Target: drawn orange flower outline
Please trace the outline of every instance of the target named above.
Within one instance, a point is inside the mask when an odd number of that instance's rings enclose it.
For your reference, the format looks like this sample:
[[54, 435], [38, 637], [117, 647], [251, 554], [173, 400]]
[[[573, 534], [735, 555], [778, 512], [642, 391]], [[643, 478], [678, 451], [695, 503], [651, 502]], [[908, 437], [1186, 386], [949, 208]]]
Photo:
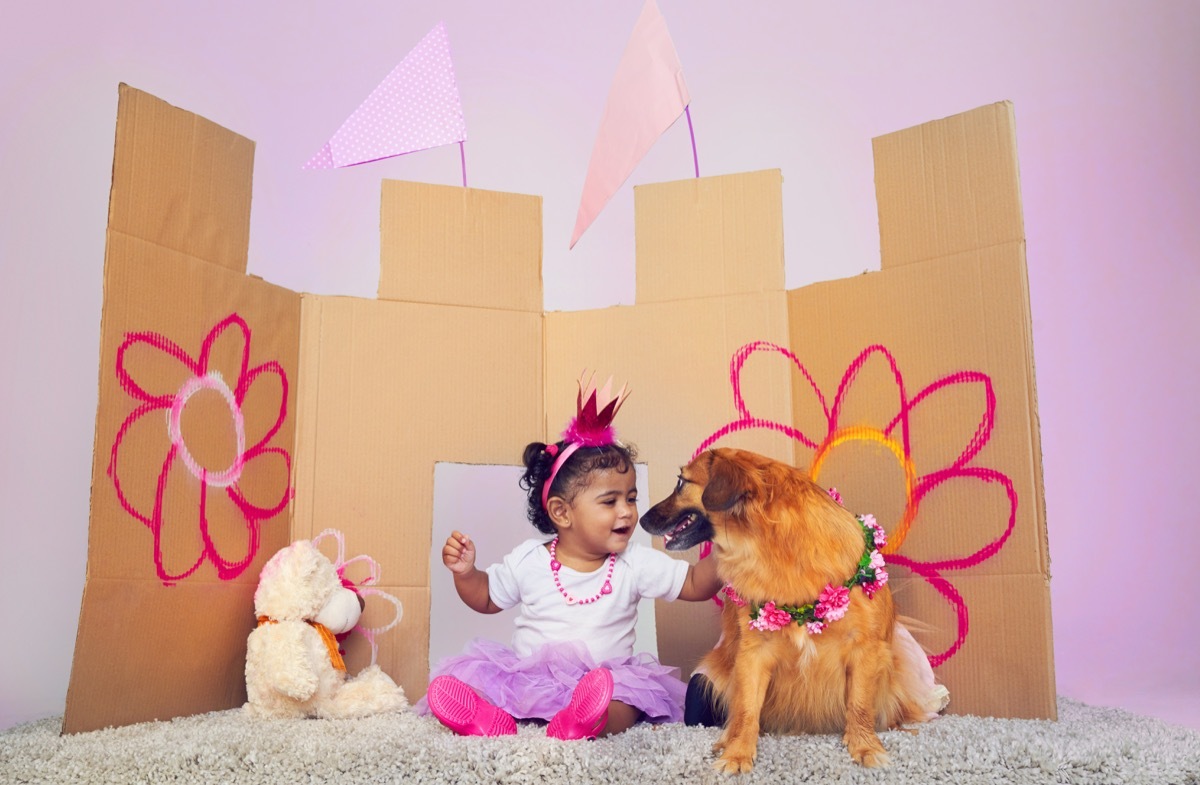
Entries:
[[[903, 565], [932, 586], [953, 608], [957, 621], [957, 639], [945, 650], [929, 657], [935, 667], [945, 662], [961, 648], [969, 631], [969, 614], [964, 599], [943, 572], [969, 569], [992, 557], [1002, 548], [1015, 527], [1018, 500], [1012, 479], [995, 469], [971, 465], [973, 460], [989, 440], [995, 423], [996, 399], [990, 376], [978, 371], [961, 371], [936, 380], [909, 399], [902, 374], [894, 357], [883, 345], [869, 345], [852, 362], [841, 379], [832, 408], [808, 371], [792, 351], [769, 342], [759, 341], [742, 346], [731, 360], [730, 377], [738, 418], [718, 429], [697, 447], [694, 457], [728, 434], [759, 427], [783, 433], [815, 451], [808, 471], [816, 480], [825, 461], [837, 446], [855, 441], [868, 441], [884, 445], [898, 459], [905, 481], [905, 509], [900, 519], [888, 528], [888, 544], [883, 550], [889, 563]], [[973, 553], [962, 557], [933, 561], [914, 560], [899, 551], [913, 526], [918, 524], [921, 500], [945, 482], [957, 477], [1002, 485], [1009, 501], [1009, 516], [1002, 532]], [[789, 359], [812, 389], [825, 417], [826, 431], [818, 442], [793, 426], [752, 416], [741, 393], [741, 370], [750, 356], [759, 351], [775, 352]], [[976, 430], [960, 454], [948, 466], [922, 475], [912, 459], [910, 417], [915, 408], [934, 399], [935, 394], [959, 384], [982, 384], [986, 404]], [[841, 424], [841, 412], [848, 393], [865, 364], [876, 359], [886, 361], [896, 387], [897, 405], [895, 417], [881, 427]]]

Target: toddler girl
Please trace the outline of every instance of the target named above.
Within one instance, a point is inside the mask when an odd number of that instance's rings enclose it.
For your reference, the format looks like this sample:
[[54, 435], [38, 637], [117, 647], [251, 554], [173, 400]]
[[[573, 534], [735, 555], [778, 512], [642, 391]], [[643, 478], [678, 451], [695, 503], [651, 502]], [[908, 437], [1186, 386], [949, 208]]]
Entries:
[[517, 733], [514, 718], [548, 720], [547, 735], [562, 739], [588, 738], [622, 732], [643, 717], [650, 721], [680, 721], [685, 688], [676, 669], [663, 666], [648, 654], [633, 655], [638, 600], [645, 598], [708, 600], [720, 588], [712, 557], [694, 567], [647, 547], [629, 543], [637, 523], [634, 451], [616, 440], [610, 423], [627, 395], [625, 387], [613, 398], [608, 385], [599, 393], [581, 378], [577, 414], [557, 444], [530, 443], [525, 449], [522, 486], [528, 493], [527, 516], [543, 536], [523, 542], [499, 563], [477, 570], [475, 545], [467, 535], [454, 531], [442, 550], [443, 563], [452, 571], [457, 592], [466, 605], [483, 614], [521, 606], [510, 647], [483, 638], [472, 641], [464, 653], [441, 662], [418, 711], [430, 710], [443, 724], [460, 734], [491, 736]]

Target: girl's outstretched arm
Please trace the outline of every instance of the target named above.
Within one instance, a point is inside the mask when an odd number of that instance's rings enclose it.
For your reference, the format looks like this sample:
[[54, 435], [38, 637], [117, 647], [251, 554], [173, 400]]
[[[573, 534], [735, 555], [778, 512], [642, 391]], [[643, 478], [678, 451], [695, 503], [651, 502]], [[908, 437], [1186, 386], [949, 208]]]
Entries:
[[489, 614], [497, 613], [502, 610], [491, 601], [489, 590], [489, 577], [487, 572], [475, 568], [476, 550], [474, 544], [467, 535], [455, 530], [447, 540], [442, 552], [443, 563], [452, 572], [456, 591], [464, 603], [477, 612]]
[[679, 595], [679, 599], [691, 601], [701, 601], [710, 599], [715, 596], [721, 587], [721, 581], [717, 574], [717, 559], [714, 553], [689, 568], [684, 585]]

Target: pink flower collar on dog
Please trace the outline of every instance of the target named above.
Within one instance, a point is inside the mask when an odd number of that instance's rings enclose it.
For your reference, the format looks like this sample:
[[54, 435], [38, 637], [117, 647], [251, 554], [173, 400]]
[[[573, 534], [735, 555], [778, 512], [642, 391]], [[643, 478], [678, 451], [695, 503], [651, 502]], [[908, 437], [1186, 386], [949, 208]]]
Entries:
[[775, 631], [783, 629], [794, 622], [805, 627], [810, 634], [820, 634], [827, 625], [843, 617], [848, 607], [850, 589], [860, 585], [869, 599], [889, 580], [884, 561], [878, 549], [886, 546], [886, 534], [871, 514], [856, 517], [864, 533], [865, 548], [854, 575], [841, 585], [827, 584], [815, 602], [801, 606], [778, 605], [772, 601], [760, 604], [748, 602], [739, 595], [732, 585], [727, 584], [722, 591], [737, 607], [750, 607], [749, 628], [760, 631]]

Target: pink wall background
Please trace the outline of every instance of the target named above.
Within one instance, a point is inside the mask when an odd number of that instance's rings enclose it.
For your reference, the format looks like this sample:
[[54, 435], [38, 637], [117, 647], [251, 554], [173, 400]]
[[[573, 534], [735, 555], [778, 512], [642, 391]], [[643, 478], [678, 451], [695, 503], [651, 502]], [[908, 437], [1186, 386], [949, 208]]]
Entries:
[[[748, 9], [715, 0], [660, 0], [690, 84], [702, 175], [782, 168], [788, 287], [879, 268], [870, 138], [1005, 98], [1015, 103], [1026, 224], [1053, 578], [1052, 589], [1059, 693], [1088, 703], [1115, 705], [1200, 728], [1200, 617], [1193, 587], [1200, 523], [1190, 491], [1200, 473], [1195, 390], [1200, 389], [1200, 145], [1200, 7], [1191, 1], [1094, 2], [759, 3]], [[118, 81], [143, 89], [257, 140], [249, 271], [295, 290], [373, 297], [377, 278], [379, 180], [384, 177], [460, 185], [456, 146], [344, 171], [304, 172], [299, 167], [439, 19], [447, 25], [466, 113], [470, 186], [543, 195], [545, 305], [562, 311], [632, 302], [634, 294], [632, 184], [692, 176], [686, 123], [672, 127], [573, 251], [566, 251], [589, 155], [610, 80], [643, 0], [590, 3], [363, 2], [68, 3], [51, 1], [9, 8], [0, 38], [0, 479], [0, 630], [0, 727], [62, 712], [84, 576], [105, 230]]]

